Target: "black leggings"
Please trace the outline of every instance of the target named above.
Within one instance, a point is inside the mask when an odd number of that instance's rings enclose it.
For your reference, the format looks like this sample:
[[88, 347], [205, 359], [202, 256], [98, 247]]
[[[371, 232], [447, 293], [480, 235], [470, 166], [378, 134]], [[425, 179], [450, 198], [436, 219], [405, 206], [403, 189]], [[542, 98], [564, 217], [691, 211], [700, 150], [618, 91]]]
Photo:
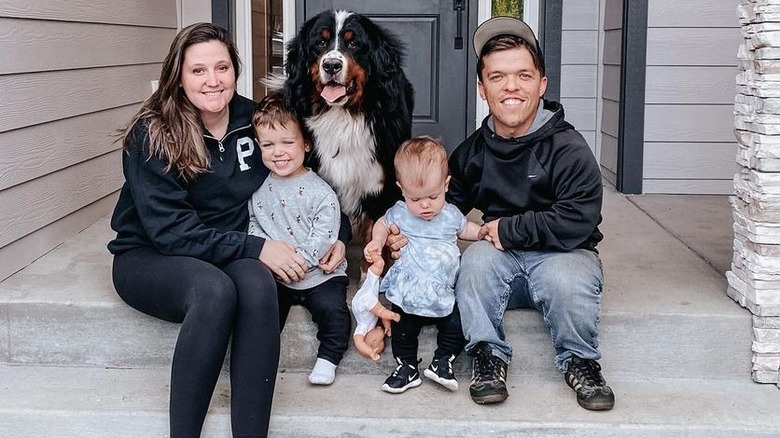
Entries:
[[234, 437], [267, 437], [280, 347], [276, 285], [270, 270], [257, 260], [240, 259], [219, 267], [192, 257], [162, 255], [152, 248], [138, 248], [114, 257], [113, 280], [118, 294], [127, 304], [144, 313], [171, 322], [182, 323], [173, 356], [170, 401], [170, 438], [198, 438], [200, 433], [232, 334], [230, 365], [231, 401], [231, 424]]
[[391, 341], [393, 356], [409, 363], [416, 363], [418, 356], [418, 340], [422, 327], [429, 325], [435, 325], [438, 331], [437, 336], [437, 347], [434, 353], [434, 360], [452, 355], [458, 356], [466, 344], [462, 329], [459, 309], [456, 302], [450, 315], [443, 317], [428, 317], [405, 313], [399, 306], [392, 304], [392, 310], [402, 315], [399, 322], [392, 321], [391, 326], [392, 335]]

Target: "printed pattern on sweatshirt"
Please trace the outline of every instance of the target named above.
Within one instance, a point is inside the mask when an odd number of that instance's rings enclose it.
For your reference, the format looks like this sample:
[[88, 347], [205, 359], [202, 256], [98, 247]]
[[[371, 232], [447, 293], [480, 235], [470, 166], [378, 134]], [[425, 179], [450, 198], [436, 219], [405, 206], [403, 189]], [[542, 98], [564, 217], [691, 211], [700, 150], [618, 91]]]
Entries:
[[346, 275], [346, 261], [330, 274], [325, 274], [318, 266], [319, 261], [337, 240], [341, 220], [338, 199], [332, 188], [314, 172], [310, 170], [296, 177], [280, 179], [270, 176], [252, 196], [249, 202], [249, 219], [248, 234], [264, 238], [288, 242], [296, 248], [296, 252], [308, 262], [309, 268], [304, 279], [286, 286], [296, 289], [308, 289], [324, 282], [332, 277]]

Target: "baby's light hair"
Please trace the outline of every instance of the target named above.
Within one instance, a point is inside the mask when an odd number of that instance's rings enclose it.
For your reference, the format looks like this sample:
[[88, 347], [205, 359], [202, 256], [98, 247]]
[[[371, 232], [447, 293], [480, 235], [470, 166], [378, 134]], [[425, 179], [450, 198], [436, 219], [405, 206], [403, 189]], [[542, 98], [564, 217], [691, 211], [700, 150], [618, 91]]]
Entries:
[[447, 153], [442, 144], [437, 140], [428, 136], [417, 136], [402, 143], [394, 158], [394, 163], [397, 179], [403, 187], [421, 187], [433, 176], [439, 176], [441, 181], [445, 180], [448, 175]]

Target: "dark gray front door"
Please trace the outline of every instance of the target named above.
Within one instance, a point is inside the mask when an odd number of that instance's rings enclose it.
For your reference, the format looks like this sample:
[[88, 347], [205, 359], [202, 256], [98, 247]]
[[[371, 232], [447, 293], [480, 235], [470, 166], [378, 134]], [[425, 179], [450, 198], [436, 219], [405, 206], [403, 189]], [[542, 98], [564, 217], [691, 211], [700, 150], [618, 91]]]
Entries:
[[[296, 0], [296, 15], [299, 27], [307, 19], [326, 9], [340, 9], [354, 11], [367, 16], [387, 29], [406, 43], [407, 53], [404, 71], [414, 87], [415, 101], [413, 128], [413, 135], [427, 134], [443, 140], [449, 152], [462, 141], [473, 130], [475, 91], [475, 63], [470, 40], [470, 32], [476, 22], [476, 0], [363, 0]], [[462, 39], [460, 46], [456, 48], [456, 38], [459, 34]], [[459, 13], [457, 5], [462, 7]]]

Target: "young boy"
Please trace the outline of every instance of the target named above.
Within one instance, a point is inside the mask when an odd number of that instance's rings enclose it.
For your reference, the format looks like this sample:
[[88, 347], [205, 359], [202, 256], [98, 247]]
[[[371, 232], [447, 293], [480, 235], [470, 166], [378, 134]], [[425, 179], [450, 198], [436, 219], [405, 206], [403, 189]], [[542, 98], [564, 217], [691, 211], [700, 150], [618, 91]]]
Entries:
[[340, 209], [336, 194], [329, 185], [312, 171], [303, 166], [305, 155], [311, 148], [304, 138], [299, 123], [295, 116], [285, 111], [280, 96], [271, 93], [259, 102], [252, 119], [261, 153], [262, 161], [271, 173], [249, 202], [249, 234], [289, 243], [306, 262], [306, 272], [302, 279], [287, 283], [277, 282], [280, 314], [280, 330], [283, 328], [291, 306], [295, 304], [303, 305], [311, 314], [318, 327], [317, 337], [320, 342], [316, 363], [309, 376], [309, 383], [319, 385], [329, 385], [334, 381], [336, 369], [348, 346], [351, 323], [350, 315], [346, 302], [347, 279], [345, 262], [332, 272], [326, 273], [318, 267], [319, 261], [337, 240], [340, 223]]

